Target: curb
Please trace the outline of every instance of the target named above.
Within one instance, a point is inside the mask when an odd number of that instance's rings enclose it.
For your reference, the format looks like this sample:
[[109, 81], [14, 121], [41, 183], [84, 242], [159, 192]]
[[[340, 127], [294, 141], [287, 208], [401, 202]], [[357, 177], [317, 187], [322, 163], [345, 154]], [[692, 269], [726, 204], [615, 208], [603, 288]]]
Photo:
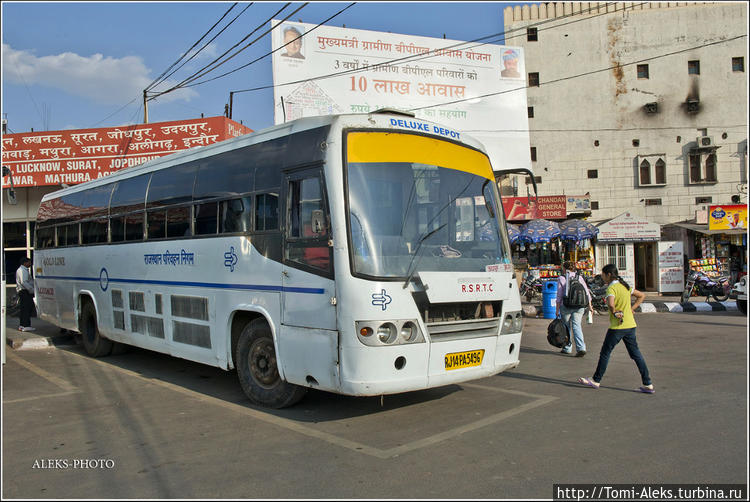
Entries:
[[63, 335], [48, 337], [37, 335], [31, 335], [20, 332], [17, 334], [10, 334], [6, 336], [6, 341], [8, 346], [15, 350], [28, 350], [52, 348], [57, 346], [76, 345], [75, 337], [68, 335]]
[[[644, 302], [633, 312], [642, 313], [649, 313], [664, 312], [671, 313], [694, 312], [713, 312], [738, 311], [737, 305], [735, 301], [714, 302], [690, 302], [683, 304], [676, 302]], [[542, 308], [540, 305], [528, 304], [522, 304], [523, 317], [535, 318], [542, 315]]]

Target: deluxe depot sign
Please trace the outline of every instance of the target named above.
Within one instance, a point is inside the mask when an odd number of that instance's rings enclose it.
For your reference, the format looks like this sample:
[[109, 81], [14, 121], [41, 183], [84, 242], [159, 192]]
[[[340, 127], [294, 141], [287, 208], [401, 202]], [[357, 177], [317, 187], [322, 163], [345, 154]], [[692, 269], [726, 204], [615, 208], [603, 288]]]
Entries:
[[343, 28], [274, 20], [272, 33], [275, 124], [302, 117], [351, 113], [367, 113], [382, 108], [393, 108], [413, 111], [418, 118], [439, 123], [453, 129], [467, 132], [484, 144], [496, 168], [531, 168], [524, 57], [522, 48]]
[[[105, 128], [7, 134], [2, 136], [2, 164], [11, 170], [15, 187], [43, 186], [80, 183], [108, 175], [120, 169], [140, 164], [159, 157], [198, 146], [204, 146], [252, 132], [252, 130], [225, 117], [209, 118]], [[11, 185], [7, 177], [3, 177], [3, 187]]]

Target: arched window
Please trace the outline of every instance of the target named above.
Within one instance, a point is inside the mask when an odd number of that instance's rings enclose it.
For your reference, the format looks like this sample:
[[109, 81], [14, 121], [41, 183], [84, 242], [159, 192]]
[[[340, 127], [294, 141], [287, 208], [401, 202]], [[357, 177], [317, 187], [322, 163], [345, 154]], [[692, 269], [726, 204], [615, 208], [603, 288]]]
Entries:
[[716, 163], [716, 153], [711, 153], [713, 154], [708, 155], [706, 159], [705, 166], [705, 182], [717, 182]]
[[647, 185], [651, 184], [650, 165], [648, 161], [644, 159], [640, 165], [640, 185]]
[[658, 159], [655, 164], [655, 184], [666, 184], [666, 165], [663, 159]]

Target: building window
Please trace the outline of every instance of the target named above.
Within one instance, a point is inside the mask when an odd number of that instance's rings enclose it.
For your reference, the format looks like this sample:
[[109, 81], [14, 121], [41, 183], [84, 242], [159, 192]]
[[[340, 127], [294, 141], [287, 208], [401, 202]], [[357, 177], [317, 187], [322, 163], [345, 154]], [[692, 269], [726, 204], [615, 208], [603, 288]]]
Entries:
[[696, 205], [705, 204], [710, 204], [712, 201], [712, 197], [708, 196], [709, 197], [696, 197], [695, 201]]
[[602, 263], [607, 264], [615, 264], [619, 271], [627, 270], [627, 265], [626, 244], [608, 244], [602, 248]]
[[591, 201], [591, 209], [594, 210], [598, 210], [599, 208], [599, 202], [597, 201]]
[[641, 65], [637, 65], [637, 78], [640, 79], [649, 79], [649, 65], [647, 64], [639, 64]]
[[531, 147], [530, 150], [531, 161], [537, 161], [537, 151], [536, 147]]
[[744, 57], [733, 57], [732, 60], [732, 71], [735, 72], [744, 72]]
[[645, 199], [645, 206], [658, 206], [662, 205], [662, 200], [661, 198], [657, 198], [655, 199]]
[[691, 60], [693, 61], [688, 61], [688, 74], [691, 75], [700, 75], [700, 61], [698, 60]]
[[633, 139], [632, 142], [632, 146], [635, 147], [639, 147], [640, 143], [639, 139]]
[[598, 177], [598, 170], [588, 170], [587, 175], [589, 180], [590, 179], [597, 179]]
[[533, 106], [531, 107], [527, 107], [528, 114], [528, 118], [533, 118], [534, 116], [534, 108]]
[[644, 106], [644, 110], [649, 114], [653, 114], [658, 113], [658, 103], [656, 102], [649, 102], [651, 103], [646, 103]]
[[[534, 181], [537, 185], [542, 183], [542, 177], [540, 176], [534, 176]], [[527, 176], [525, 179], [527, 185], [531, 185], [532, 183], [532, 178]]]
[[537, 72], [531, 72], [533, 73], [528, 73], [528, 83], [529, 87], [539, 86], [540, 85], [539, 80], [539, 73]]
[[638, 186], [661, 186], [666, 185], [666, 168], [665, 155], [661, 154], [653, 154], [655, 155], [641, 156], [638, 157]]
[[529, 27], [531, 28], [527, 28], [527, 41], [538, 41], [538, 37], [537, 28], [535, 27]]
[[714, 150], [701, 151], [701, 150], [694, 151], [688, 155], [690, 184], [709, 183], [715, 183], [718, 181], [717, 176], [717, 158]]

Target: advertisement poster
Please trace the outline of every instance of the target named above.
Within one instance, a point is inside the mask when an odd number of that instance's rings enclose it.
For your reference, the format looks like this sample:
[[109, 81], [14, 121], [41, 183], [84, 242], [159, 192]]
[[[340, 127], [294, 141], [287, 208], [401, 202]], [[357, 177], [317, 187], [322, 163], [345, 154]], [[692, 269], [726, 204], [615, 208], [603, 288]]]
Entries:
[[484, 143], [495, 170], [531, 167], [524, 57], [522, 48], [335, 27], [283, 21], [272, 33], [275, 124], [303, 117], [335, 114], [366, 113], [385, 108], [413, 111], [418, 118], [439, 123], [469, 134]]
[[543, 219], [554, 220], [565, 219], [567, 215], [566, 212], [567, 205], [566, 196], [537, 196], [538, 206], [535, 202], [534, 197], [502, 197], [502, 201], [504, 212], [508, 221], [523, 221], [535, 219]]
[[713, 205], [709, 207], [708, 216], [708, 220], [709, 230], [720, 230], [743, 229], [748, 228], [747, 205], [725, 205], [723, 206]]
[[[137, 165], [162, 156], [199, 146], [204, 146], [252, 132], [249, 128], [223, 117], [208, 118], [104, 128], [4, 134], [2, 138], [2, 164], [10, 168], [15, 188], [64, 184], [73, 185], [108, 175], [122, 168]], [[3, 187], [10, 186], [9, 177], [3, 177]]]
[[683, 247], [683, 242], [679, 241], [662, 241], [658, 243], [659, 265], [659, 292], [682, 292], [684, 285], [684, 270]]

